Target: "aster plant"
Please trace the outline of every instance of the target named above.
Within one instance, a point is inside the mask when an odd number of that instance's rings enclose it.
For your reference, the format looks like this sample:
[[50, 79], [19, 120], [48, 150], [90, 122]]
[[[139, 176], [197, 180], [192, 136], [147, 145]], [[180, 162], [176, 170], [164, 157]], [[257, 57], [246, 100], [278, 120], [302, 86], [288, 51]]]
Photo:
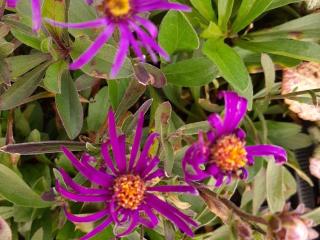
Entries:
[[182, 231], [188, 235], [193, 236], [192, 228], [198, 224], [188, 216], [177, 209], [159, 197], [159, 194], [172, 193], [196, 194], [197, 192], [193, 187], [185, 185], [184, 186], [160, 185], [155, 183], [165, 177], [164, 171], [158, 167], [160, 161], [158, 157], [150, 155], [150, 149], [158, 134], [154, 133], [149, 135], [141, 152], [140, 149], [143, 125], [143, 114], [140, 114], [130, 156], [127, 159], [125, 140], [126, 142], [126, 136], [117, 134], [114, 113], [110, 110], [108, 117], [109, 140], [103, 144], [101, 150], [104, 162], [100, 169], [95, 169], [90, 163], [93, 159], [88, 154], [84, 154], [80, 162], [67, 148], [63, 148], [63, 152], [75, 168], [93, 184], [99, 185], [99, 188], [90, 188], [82, 186], [73, 181], [62, 168], [60, 172], [66, 185], [70, 190], [65, 189], [59, 182], [56, 182], [56, 189], [59, 194], [67, 199], [77, 202], [100, 202], [104, 203], [104, 208], [100, 211], [83, 217], [74, 215], [65, 210], [66, 217], [73, 222], [93, 222], [101, 219], [105, 219], [99, 225], [80, 239], [89, 239], [103, 230], [112, 223], [119, 227], [126, 227], [125, 230], [117, 235], [119, 237], [127, 235], [132, 232], [135, 228], [141, 224], [148, 228], [155, 228], [159, 222], [157, 214], [162, 215], [173, 223]]
[[249, 176], [246, 167], [254, 165], [254, 157], [263, 156], [273, 156], [277, 164], [284, 164], [287, 160], [287, 155], [285, 150], [279, 146], [271, 145], [261, 145], [247, 146], [245, 141], [246, 135], [243, 129], [239, 128], [240, 124], [247, 112], [247, 100], [234, 92], [228, 91], [224, 91], [218, 94], [220, 98], [224, 98], [225, 104], [225, 112], [223, 120], [217, 113], [211, 114], [208, 118], [211, 128], [208, 132], [203, 135], [202, 131], [199, 135], [199, 140], [188, 149], [182, 162], [186, 180], [191, 181], [200, 181], [212, 176], [216, 181], [215, 186], [220, 187], [226, 178], [226, 182], [230, 184], [232, 176], [236, 176], [245, 179]]
[[79, 69], [89, 62], [99, 51], [103, 46], [112, 36], [117, 28], [121, 36], [118, 46], [118, 50], [114, 60], [110, 75], [112, 78], [116, 77], [122, 66], [131, 47], [135, 54], [141, 61], [146, 61], [142, 49], [143, 47], [149, 53], [154, 63], [157, 63], [157, 54], [160, 54], [164, 59], [169, 60], [169, 55], [160, 47], [156, 41], [158, 33], [157, 27], [149, 20], [141, 16], [149, 12], [160, 10], [171, 10], [190, 11], [191, 9], [187, 6], [177, 3], [172, 3], [167, 0], [154, 0], [150, 1], [138, 0], [105, 0], [93, 1], [88, 0], [87, 3], [95, 6], [99, 15], [97, 19], [80, 23], [63, 23], [47, 19], [48, 22], [56, 26], [81, 29], [86, 28], [101, 28], [103, 29], [99, 35], [88, 49], [83, 53], [70, 65], [70, 69]]

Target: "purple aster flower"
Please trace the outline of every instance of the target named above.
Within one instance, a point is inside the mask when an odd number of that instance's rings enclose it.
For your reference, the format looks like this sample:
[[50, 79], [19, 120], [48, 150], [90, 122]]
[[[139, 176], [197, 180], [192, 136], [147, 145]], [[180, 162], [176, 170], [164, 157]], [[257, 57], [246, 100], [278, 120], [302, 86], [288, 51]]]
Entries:
[[120, 40], [117, 53], [112, 67], [111, 74], [112, 78], [116, 76], [121, 68], [129, 51], [130, 46], [131, 47], [136, 56], [143, 62], [145, 59], [141, 49], [144, 48], [150, 54], [152, 61], [157, 62], [157, 58], [156, 54], [160, 54], [164, 59], [169, 60], [168, 54], [157, 44], [156, 40], [158, 33], [157, 27], [149, 20], [141, 16], [147, 12], [158, 10], [173, 10], [190, 11], [191, 9], [184, 5], [177, 3], [171, 3], [166, 0], [98, 0], [100, 1], [87, 0], [88, 4], [92, 3], [96, 8], [101, 17], [95, 20], [79, 23], [64, 23], [58, 22], [48, 19], [51, 24], [62, 27], [77, 28], [104, 28], [91, 46], [70, 65], [70, 69], [79, 69], [90, 61], [110, 38], [116, 29], [118, 29], [120, 33]]
[[[77, 216], [65, 210], [66, 217], [73, 222], [94, 222], [102, 219], [99, 225], [80, 239], [89, 239], [97, 234], [113, 222], [118, 227], [127, 229], [117, 235], [120, 237], [131, 233], [140, 223], [148, 228], [154, 228], [158, 223], [158, 219], [157, 214], [160, 214], [176, 225], [179, 229], [188, 235], [193, 236], [191, 226], [197, 226], [197, 223], [168, 203], [160, 198], [161, 193], [169, 193], [173, 192], [178, 193], [197, 194], [196, 190], [190, 186], [154, 185], [165, 176], [164, 170], [157, 168], [160, 161], [157, 156], [152, 157], [149, 152], [152, 145], [158, 134], [152, 133], [147, 139], [141, 152], [139, 154], [143, 125], [143, 114], [140, 115], [130, 155], [127, 160], [126, 150], [125, 135], [117, 135], [114, 113], [110, 111], [108, 117], [109, 140], [103, 144], [101, 149], [103, 160], [102, 168], [97, 169], [90, 163], [97, 161], [92, 157], [87, 154], [83, 155], [80, 162], [68, 149], [63, 148], [63, 152], [68, 158], [76, 169], [94, 185], [98, 186], [90, 188], [78, 184], [61, 168], [60, 172], [68, 189], [64, 188], [57, 180], [56, 189], [63, 197], [75, 202], [99, 202], [104, 203], [104, 207], [101, 211], [84, 216]], [[113, 157], [109, 154], [113, 152]]]
[[[41, 5], [40, 0], [31, 0], [32, 16], [33, 26], [33, 30], [36, 31], [40, 30], [41, 24]], [[12, 8], [16, 8], [16, 4], [17, 5], [19, 0], [6, 0], [6, 3], [8, 7]]]
[[227, 177], [227, 184], [231, 181], [231, 176], [237, 176], [245, 180], [248, 176], [248, 172], [245, 166], [254, 164], [254, 157], [259, 156], [274, 156], [277, 163], [283, 163], [287, 161], [287, 155], [285, 150], [279, 146], [271, 145], [263, 145], [247, 146], [245, 141], [246, 133], [239, 126], [247, 111], [247, 100], [234, 92], [228, 91], [224, 91], [219, 94], [220, 98], [224, 97], [225, 103], [225, 114], [223, 120], [218, 114], [214, 113], [209, 116], [208, 120], [212, 128], [205, 134], [200, 133], [198, 141], [191, 146], [187, 151], [182, 162], [185, 177], [187, 181], [200, 181], [211, 176], [216, 179], [216, 186], [220, 186], [224, 182], [224, 178]]

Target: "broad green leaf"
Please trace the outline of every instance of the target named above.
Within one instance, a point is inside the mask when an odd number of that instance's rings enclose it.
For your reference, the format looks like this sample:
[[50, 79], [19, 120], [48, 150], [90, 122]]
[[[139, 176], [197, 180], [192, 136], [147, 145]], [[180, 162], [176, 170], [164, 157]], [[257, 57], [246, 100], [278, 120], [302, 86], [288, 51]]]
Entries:
[[215, 13], [212, 6], [211, 0], [190, 0], [191, 3], [204, 18], [209, 21], [214, 21], [216, 18]]
[[277, 165], [274, 160], [273, 158], [268, 158], [268, 163], [266, 175], [266, 192], [268, 205], [272, 213], [278, 212], [282, 210], [285, 204], [284, 187], [284, 173], [283, 168], [281, 165]]
[[[111, 45], [107, 44], [106, 43], [90, 62], [81, 68], [85, 73], [93, 77], [98, 78], [110, 79], [109, 75], [113, 64], [117, 49]], [[77, 59], [92, 43], [87, 37], [77, 37], [72, 47], [71, 56], [73, 60]], [[120, 71], [117, 76], [117, 79], [127, 78], [133, 75], [133, 68], [130, 61], [127, 57]]]
[[262, 52], [274, 54], [293, 58], [301, 60], [309, 61], [320, 62], [320, 45], [316, 43], [312, 42], [299, 41], [295, 40], [283, 39], [276, 40], [261, 42], [257, 42], [241, 40], [237, 41], [235, 44], [242, 48], [257, 52]]
[[43, 81], [44, 85], [44, 86], [49, 92], [56, 93], [61, 93], [61, 81], [62, 75], [64, 72], [68, 67], [65, 61], [63, 60], [59, 60], [61, 61], [58, 61], [49, 66], [47, 70]]
[[88, 113], [87, 123], [89, 132], [90, 131], [98, 131], [101, 126], [105, 123], [107, 116], [107, 112], [109, 108], [108, 93], [108, 87], [104, 87], [95, 95], [94, 102], [89, 104]]
[[[42, 16], [43, 18], [47, 18], [60, 22], [65, 22], [66, 20], [66, 3], [65, 1], [47, 0], [43, 0], [42, 7]], [[62, 28], [53, 26], [44, 22], [48, 31], [52, 34], [57, 35], [57, 37], [61, 37], [63, 30]]]
[[265, 168], [262, 167], [254, 179], [253, 186], [253, 196], [252, 211], [255, 216], [258, 212], [261, 206], [262, 205], [266, 198], [266, 172]]
[[186, 17], [182, 12], [173, 11], [169, 11], [163, 19], [160, 26], [159, 35], [158, 40], [160, 45], [166, 50], [169, 55], [179, 51], [188, 51], [196, 49], [199, 47], [199, 40], [198, 36], [196, 32], [189, 21]]
[[248, 87], [250, 81], [250, 77], [248, 72], [242, 60], [239, 55], [235, 52], [233, 48], [230, 47], [221, 40], [211, 39], [205, 43], [203, 48], [203, 52], [209, 59], [213, 61], [219, 70], [221, 74], [225, 79], [235, 90], [240, 91], [245, 91]]
[[127, 88], [129, 85], [131, 79], [120, 79], [122, 80], [117, 80], [109, 81], [108, 83], [109, 97], [109, 101], [113, 109], [117, 109], [125, 93]]
[[228, 29], [228, 25], [230, 17], [231, 17], [234, 1], [235, 0], [217, 0], [218, 10], [218, 24], [222, 31], [222, 32], [226, 33]]
[[284, 6], [285, 6], [292, 3], [298, 3], [304, 1], [302, 0], [273, 0], [271, 4], [269, 5], [268, 10], [270, 10]]
[[269, 94], [271, 91], [275, 82], [276, 78], [275, 73], [275, 69], [274, 64], [270, 56], [266, 54], [262, 54], [261, 57], [261, 64], [263, 68], [264, 72], [265, 78], [266, 94]]
[[42, 200], [40, 196], [35, 193], [17, 174], [7, 167], [1, 164], [0, 165], [0, 182], [6, 184], [0, 184], [0, 194], [7, 199], [7, 200], [20, 206], [36, 208], [42, 208], [49, 207], [52, 203]]
[[285, 198], [289, 200], [289, 198], [297, 192], [297, 185], [296, 180], [289, 171], [285, 168], [283, 168], [284, 174], [284, 194]]
[[272, 0], [262, 0], [264, 1], [258, 0], [243, 0], [242, 2], [239, 10], [237, 16], [232, 25], [232, 29], [233, 33], [236, 33], [240, 31], [250, 24], [253, 21], [265, 11], [272, 2]]
[[313, 220], [313, 221], [315, 225], [319, 225], [320, 223], [320, 207], [317, 208], [303, 215], [303, 217]]
[[192, 86], [202, 86], [211, 82], [217, 77], [219, 73], [217, 67], [209, 59], [205, 58], [191, 58], [193, 59], [184, 60], [176, 63], [170, 64], [166, 66], [162, 69], [169, 83], [176, 85], [185, 86], [187, 87]]
[[199, 133], [199, 131], [206, 132], [210, 129], [210, 125], [209, 125], [208, 121], [203, 121], [199, 122], [187, 124], [179, 128], [174, 134], [184, 135], [187, 136], [191, 135], [195, 135]]
[[44, 72], [48, 65], [48, 63], [44, 63], [37, 67], [33, 70], [19, 78], [17, 80], [5, 93], [0, 96], [0, 110], [7, 110], [15, 107], [18, 106], [28, 97], [34, 92], [42, 80], [42, 77]]
[[14, 79], [26, 73], [32, 69], [39, 65], [45, 61], [50, 60], [51, 56], [47, 54], [37, 53], [36, 54], [22, 55], [14, 56], [6, 58], [5, 61], [7, 63], [10, 70], [11, 76]]
[[256, 41], [257, 40], [262, 41], [282, 38], [289, 39], [287, 38], [296, 39], [314, 39], [316, 40], [320, 38], [320, 30], [318, 25], [320, 21], [320, 13], [313, 13], [315, 14], [310, 14], [306, 16], [292, 20], [280, 25], [271, 28], [253, 32], [245, 36]]
[[83, 111], [75, 85], [71, 76], [69, 72], [66, 70], [62, 76], [61, 87], [61, 94], [57, 94], [55, 98], [57, 110], [62, 121], [64, 127], [70, 139], [76, 138], [80, 132], [82, 128], [83, 122]]

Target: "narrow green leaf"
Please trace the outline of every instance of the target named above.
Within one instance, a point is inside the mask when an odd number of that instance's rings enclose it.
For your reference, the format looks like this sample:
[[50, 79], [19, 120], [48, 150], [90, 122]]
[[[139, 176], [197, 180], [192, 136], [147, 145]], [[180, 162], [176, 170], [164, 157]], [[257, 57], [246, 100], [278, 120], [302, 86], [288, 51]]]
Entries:
[[209, 21], [215, 21], [216, 18], [215, 13], [212, 6], [211, 0], [190, 0], [191, 4], [195, 7], [200, 14]]
[[107, 114], [107, 112], [109, 108], [108, 93], [108, 87], [104, 87], [97, 93], [94, 99], [94, 102], [89, 104], [88, 115], [87, 121], [88, 125], [88, 130], [91, 131], [98, 131], [99, 129], [106, 120]]
[[64, 71], [68, 69], [67, 63], [63, 60], [59, 60], [61, 61], [58, 61], [49, 66], [46, 72], [44, 80], [43, 79], [44, 86], [49, 92], [56, 93], [61, 93], [61, 81], [62, 75], [64, 72]]
[[[66, 20], [66, 5], [65, 1], [47, 0], [43, 0], [42, 7], [42, 17], [44, 18], [48, 18], [57, 21], [61, 22], [65, 22]], [[57, 37], [61, 37], [63, 30], [62, 28], [53, 26], [49, 24], [48, 24], [44, 21], [43, 25], [44, 24], [45, 24], [48, 31], [53, 35], [53, 34], [59, 36]]]
[[235, 0], [217, 0], [218, 8], [218, 24], [222, 31], [223, 32], [227, 32], [228, 28], [229, 19], [230, 19], [232, 12], [234, 1]]
[[214, 80], [218, 76], [219, 72], [216, 66], [209, 59], [205, 58], [194, 58], [192, 59], [184, 60], [176, 63], [170, 64], [166, 66], [162, 69], [169, 83], [176, 85], [184, 86], [188, 87], [193, 86], [202, 86]]
[[164, 18], [161, 23], [160, 27], [158, 40], [160, 45], [166, 50], [169, 55], [179, 51], [189, 50], [193, 50], [199, 48], [199, 40], [198, 36], [196, 32], [189, 21], [186, 17], [182, 12], [173, 11], [169, 11]]
[[83, 122], [83, 111], [75, 85], [71, 76], [69, 72], [66, 70], [62, 76], [61, 87], [61, 94], [57, 94], [55, 98], [56, 102], [57, 110], [62, 121], [64, 127], [70, 139], [76, 138], [80, 132], [82, 128]]
[[225, 78], [226, 81], [230, 83], [233, 88], [238, 91], [245, 91], [248, 87], [251, 80], [248, 72], [242, 60], [239, 55], [235, 52], [233, 48], [230, 47], [221, 40], [211, 39], [204, 44], [203, 51], [206, 56], [215, 63], [219, 70], [221, 75]]
[[302, 0], [273, 0], [271, 4], [269, 5], [268, 10], [270, 10], [284, 6], [285, 6], [292, 3], [298, 3], [304, 1]]
[[264, 1], [258, 0], [243, 0], [242, 2], [236, 18], [234, 22], [233, 21], [232, 29], [233, 33], [236, 33], [240, 31], [250, 24], [253, 21], [265, 11], [272, 2], [272, 0], [262, 0]]
[[36, 208], [43, 208], [48, 207], [52, 204], [49, 202], [47, 202], [41, 199], [41, 197], [34, 192], [32, 190], [17, 174], [7, 167], [1, 164], [0, 165], [0, 182], [6, 184], [0, 184], [0, 194], [7, 199], [7, 200], [20, 206]]
[[278, 212], [282, 210], [285, 204], [284, 187], [284, 174], [283, 167], [279, 165], [276, 164], [273, 158], [268, 158], [268, 163], [266, 177], [266, 187], [267, 201], [270, 209], [272, 213]]
[[22, 155], [36, 155], [50, 153], [55, 153], [62, 152], [61, 150], [61, 146], [65, 146], [66, 147], [71, 151], [82, 151], [86, 150], [86, 144], [81, 142], [63, 141], [45, 141], [41, 142], [30, 142], [26, 143], [12, 144], [6, 145], [0, 148], [0, 151], [8, 153], [14, 153]]
[[266, 198], [266, 172], [265, 168], [262, 167], [254, 179], [253, 186], [253, 198], [252, 211], [255, 216], [258, 213], [259, 209]]
[[21, 103], [35, 91], [42, 79], [43, 74], [48, 65], [48, 63], [44, 63], [37, 67], [33, 70], [19, 78], [18, 79], [5, 93], [0, 96], [0, 110], [8, 110], [20, 105]]
[[320, 223], [320, 207], [317, 208], [303, 215], [303, 217], [313, 220], [313, 221], [315, 225], [319, 225]]
[[253, 51], [258, 52], [272, 53], [273, 54], [289, 57], [301, 60], [309, 61], [320, 62], [320, 45], [316, 43], [312, 42], [299, 41], [295, 40], [283, 39], [276, 40], [261, 42], [257, 42], [241, 40], [237, 41], [236, 43], [239, 47]]

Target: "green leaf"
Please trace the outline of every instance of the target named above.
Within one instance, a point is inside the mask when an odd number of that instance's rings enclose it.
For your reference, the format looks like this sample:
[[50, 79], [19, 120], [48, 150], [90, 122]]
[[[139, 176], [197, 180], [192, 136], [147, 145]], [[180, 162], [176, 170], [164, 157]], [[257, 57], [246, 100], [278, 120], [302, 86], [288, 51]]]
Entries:
[[253, 186], [253, 196], [252, 211], [255, 216], [258, 213], [259, 209], [265, 200], [266, 198], [266, 172], [265, 168], [262, 167], [254, 179]]
[[270, 56], [266, 54], [262, 54], [261, 57], [261, 62], [264, 72], [265, 78], [266, 94], [268, 94], [270, 93], [272, 89], [276, 79], [275, 72], [275, 67], [272, 60]]
[[113, 109], [117, 109], [125, 93], [127, 88], [129, 85], [131, 79], [120, 79], [122, 80], [117, 80], [109, 81], [108, 83], [109, 97], [109, 101]]
[[189, 50], [193, 50], [199, 48], [199, 40], [198, 36], [196, 32], [189, 21], [186, 17], [182, 12], [173, 11], [169, 11], [163, 19], [160, 26], [159, 35], [158, 39], [159, 43], [164, 50], [166, 50], [169, 55], [179, 51]]
[[101, 126], [105, 123], [107, 115], [107, 112], [109, 108], [108, 93], [108, 87], [104, 87], [97, 93], [94, 99], [94, 102], [89, 104], [88, 115], [87, 121], [88, 125], [88, 130], [91, 131], [98, 131]]
[[36, 54], [24, 55], [14, 56], [6, 58], [5, 61], [8, 64], [12, 78], [16, 78], [20, 76], [21, 76], [45, 61], [50, 60], [51, 56], [47, 54], [37, 53]]
[[[47, 0], [43, 0], [42, 7], [42, 16], [43, 18], [47, 18], [60, 22], [65, 22], [66, 20], [66, 5], [65, 1]], [[49, 24], [47, 24], [44, 20], [44, 23], [48, 31], [53, 35], [53, 34], [57, 36], [57, 37], [61, 37], [63, 30], [62, 28], [53, 26]]]
[[272, 2], [272, 0], [262, 0], [264, 1], [258, 0], [243, 0], [240, 7], [236, 18], [232, 25], [232, 29], [233, 33], [236, 33], [240, 31], [250, 24], [253, 21], [265, 11]]
[[61, 93], [61, 81], [62, 75], [64, 72], [64, 71], [68, 69], [67, 63], [63, 60], [59, 60], [61, 61], [58, 61], [49, 66], [46, 72], [44, 80], [43, 79], [44, 86], [49, 92], [56, 93]]
[[75, 85], [71, 76], [69, 72], [66, 70], [62, 76], [61, 89], [61, 94], [57, 94], [55, 98], [57, 110], [62, 121], [64, 127], [70, 139], [76, 138], [80, 132], [82, 128], [83, 122], [83, 111]]
[[215, 13], [212, 6], [211, 0], [190, 0], [191, 3], [197, 10], [201, 15], [209, 21], [214, 21], [216, 18]]
[[7, 199], [7, 200], [20, 206], [36, 208], [43, 208], [48, 207], [52, 204], [49, 202], [47, 202], [41, 199], [41, 197], [31, 190], [31, 189], [17, 174], [7, 167], [1, 164], [0, 165], [0, 182], [1, 182], [6, 184], [0, 184], [0, 194]]
[[[109, 75], [113, 64], [117, 49], [113, 46], [106, 43], [90, 62], [81, 68], [85, 73], [93, 77], [98, 78], [110, 79]], [[73, 60], [77, 59], [93, 42], [86, 37], [77, 37], [72, 47], [71, 56]], [[133, 68], [130, 61], [127, 57], [120, 71], [117, 76], [117, 79], [127, 78], [133, 75]]]
[[217, 1], [218, 9], [218, 24], [222, 31], [223, 32], [227, 32], [228, 28], [228, 23], [231, 16], [234, 2], [234, 0], [219, 0]]
[[320, 223], [320, 207], [317, 208], [303, 215], [303, 217], [313, 220], [313, 221], [315, 225], [319, 225]]
[[320, 21], [320, 13], [309, 14], [309, 15], [286, 22], [285, 23], [271, 28], [249, 33], [246, 37], [250, 38], [250, 39], [262, 41], [282, 38], [301, 39], [313, 39], [317, 40], [320, 36], [320, 30], [318, 24]]
[[35, 91], [42, 79], [43, 74], [48, 65], [48, 63], [44, 63], [42, 64], [23, 76], [19, 78], [18, 79], [5, 93], [0, 96], [0, 110], [8, 110], [20, 105], [21, 103]]
[[0, 151], [8, 153], [14, 153], [22, 155], [36, 155], [48, 153], [55, 153], [62, 152], [61, 150], [61, 146], [65, 146], [66, 147], [71, 151], [85, 151], [86, 149], [86, 144], [81, 142], [63, 141], [44, 141], [40, 142], [30, 142], [26, 143], [12, 144], [6, 145], [0, 148]]
[[320, 62], [320, 45], [316, 43], [285, 39], [280, 39], [276, 40], [261, 42], [257, 42], [241, 40], [237, 41], [235, 44], [242, 48], [257, 52], [261, 52], [270, 53], [274, 54], [293, 58], [301, 60], [309, 61]]
[[175, 63], [167, 65], [162, 69], [169, 83], [182, 86], [202, 86], [211, 82], [217, 77], [219, 73], [217, 68], [209, 59], [205, 58], [192, 58]]
[[266, 187], [267, 201], [271, 212], [273, 213], [278, 212], [282, 210], [285, 204], [284, 187], [284, 174], [283, 167], [279, 165], [276, 164], [273, 158], [268, 158], [268, 163], [266, 175]]
[[268, 10], [271, 10], [277, 8], [293, 3], [298, 3], [304, 1], [302, 0], [273, 0], [271, 4], [269, 5]]
[[245, 91], [248, 87], [251, 80], [248, 72], [242, 60], [239, 55], [235, 52], [233, 48], [230, 47], [221, 40], [211, 39], [204, 44], [203, 51], [206, 56], [215, 63], [219, 70], [221, 74], [225, 79], [235, 90], [240, 91]]
[[209, 123], [207, 122], [209, 121], [202, 121], [200, 122], [199, 122], [187, 124], [183, 126], [178, 129], [177, 128], [176, 134], [187, 136], [191, 135], [195, 135], [199, 133], [199, 131], [206, 132], [211, 128]]

